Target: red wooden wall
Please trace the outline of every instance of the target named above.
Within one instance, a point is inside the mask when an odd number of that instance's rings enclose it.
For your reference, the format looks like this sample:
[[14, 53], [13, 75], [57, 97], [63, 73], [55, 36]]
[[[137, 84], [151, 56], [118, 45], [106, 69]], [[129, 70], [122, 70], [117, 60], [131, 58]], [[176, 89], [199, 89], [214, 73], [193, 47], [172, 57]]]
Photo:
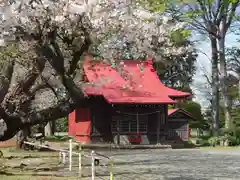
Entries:
[[79, 108], [69, 114], [69, 119], [68, 124], [69, 122], [69, 128], [68, 135], [75, 138], [75, 140], [84, 143], [89, 143], [91, 139], [90, 134], [91, 136], [91, 123], [90, 112], [88, 108]]

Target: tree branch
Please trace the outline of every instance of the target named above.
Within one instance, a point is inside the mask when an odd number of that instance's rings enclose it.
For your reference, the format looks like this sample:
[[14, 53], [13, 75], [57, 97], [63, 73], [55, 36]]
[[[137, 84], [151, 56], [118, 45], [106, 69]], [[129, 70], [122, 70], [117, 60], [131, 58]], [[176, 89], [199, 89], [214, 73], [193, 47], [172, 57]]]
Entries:
[[226, 24], [226, 29], [228, 29], [232, 22], [233, 18], [234, 17], [236, 12], [235, 12], [237, 7], [239, 4], [239, 0], [236, 1], [236, 2], [232, 4], [232, 7], [230, 13], [229, 12], [228, 18]]
[[4, 99], [4, 98], [8, 91], [10, 84], [13, 73], [14, 66], [15, 62], [14, 60], [10, 60], [6, 65], [5, 63], [3, 67], [1, 67], [0, 82], [0, 104]]

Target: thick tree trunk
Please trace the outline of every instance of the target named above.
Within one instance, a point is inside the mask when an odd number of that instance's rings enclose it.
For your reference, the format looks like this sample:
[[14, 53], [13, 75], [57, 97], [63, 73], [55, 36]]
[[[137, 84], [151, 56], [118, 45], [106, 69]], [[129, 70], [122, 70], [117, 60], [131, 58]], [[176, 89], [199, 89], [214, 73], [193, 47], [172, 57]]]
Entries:
[[219, 130], [219, 94], [219, 82], [218, 65], [218, 58], [217, 43], [217, 39], [214, 37], [211, 38], [211, 42], [212, 60], [212, 103], [211, 101], [212, 107], [213, 127], [213, 132], [214, 136], [218, 136]]
[[53, 119], [57, 119], [59, 118], [67, 115], [77, 107], [82, 106], [85, 101], [86, 100], [82, 99], [82, 103], [77, 104], [71, 101], [72, 100], [67, 100], [64, 102], [60, 102], [54, 106], [46, 109], [41, 110], [36, 112], [32, 112], [29, 116], [27, 120], [23, 120], [19, 118], [11, 118], [7, 117], [3, 119], [0, 119], [0, 141], [4, 141], [10, 139], [15, 136], [20, 129], [38, 124], [42, 124], [42, 123], [50, 121]]
[[22, 125], [21, 119], [17, 118], [8, 118], [10, 117], [6, 118], [6, 116], [4, 119], [0, 119], [0, 141], [5, 141], [10, 139], [14, 137], [21, 128], [23, 128], [23, 123]]
[[9, 61], [3, 64], [0, 64], [1, 65], [0, 74], [0, 102], [2, 102], [4, 98], [8, 91], [12, 77], [14, 65], [14, 61], [13, 60], [9, 60]]
[[[24, 55], [16, 61], [15, 57], [9, 60], [0, 61], [5, 65], [0, 64], [2, 68], [0, 70], [0, 141], [4, 141], [13, 138], [19, 131], [18, 143], [20, 147], [22, 142], [26, 137], [26, 133], [23, 129], [38, 124], [42, 124], [67, 115], [77, 107], [84, 106], [86, 102], [87, 102], [83, 91], [80, 87], [81, 83], [77, 80], [75, 83], [74, 78], [75, 74], [82, 74], [78, 71], [74, 72], [81, 56], [86, 52], [91, 43], [90, 36], [86, 30], [85, 34], [87, 38], [81, 48], [77, 51], [74, 47], [72, 61], [62, 55], [61, 50], [55, 38], [55, 30], [52, 37], [49, 36], [50, 41], [45, 39], [42, 41], [51, 42], [50, 44], [40, 41], [36, 43], [35, 34], [33, 39], [30, 38], [23, 43], [24, 46], [28, 41], [29, 52], [36, 54], [38, 58], [34, 57], [32, 61], [26, 61], [26, 64], [22, 63], [22, 58], [25, 59]], [[23, 47], [24, 53], [27, 47]], [[44, 47], [40, 45], [44, 43]], [[55, 129], [51, 129], [53, 133]], [[21, 45], [16, 48], [22, 47]], [[30, 72], [29, 69], [33, 69]]]
[[225, 55], [225, 38], [222, 36], [219, 40], [218, 45], [219, 43], [219, 52], [220, 76], [220, 82], [222, 95], [223, 101], [223, 106], [225, 121], [225, 127], [226, 129], [230, 128], [231, 124], [230, 106], [230, 98], [228, 92], [228, 87], [226, 82], [227, 74], [226, 62]]
[[42, 135], [42, 137], [45, 137], [45, 127], [42, 125], [41, 124], [40, 131]]
[[238, 96], [239, 98], [237, 103], [240, 104], [239, 100], [240, 102], [240, 75], [239, 73], [239, 77], [238, 88]]
[[31, 132], [31, 128], [30, 127], [26, 127], [22, 129], [17, 133], [16, 138], [16, 148], [21, 149], [25, 148], [24, 147], [24, 141], [26, 141], [28, 137], [29, 137]]

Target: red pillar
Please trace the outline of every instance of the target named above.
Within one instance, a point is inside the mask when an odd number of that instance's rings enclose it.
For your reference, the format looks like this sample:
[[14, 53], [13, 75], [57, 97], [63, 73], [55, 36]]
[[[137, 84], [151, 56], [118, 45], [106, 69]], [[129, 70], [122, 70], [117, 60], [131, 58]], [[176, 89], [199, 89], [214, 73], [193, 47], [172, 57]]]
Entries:
[[74, 137], [75, 135], [75, 125], [76, 115], [76, 111], [74, 111], [70, 113], [68, 117], [68, 136], [70, 137]]

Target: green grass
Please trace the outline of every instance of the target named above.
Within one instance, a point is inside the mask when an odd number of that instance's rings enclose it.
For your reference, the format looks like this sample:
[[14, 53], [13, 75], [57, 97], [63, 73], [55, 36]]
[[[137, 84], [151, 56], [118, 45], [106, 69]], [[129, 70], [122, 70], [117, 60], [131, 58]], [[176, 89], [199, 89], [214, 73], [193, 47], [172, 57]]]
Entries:
[[3, 152], [3, 156], [4, 158], [15, 157], [19, 158], [38, 157], [56, 157], [58, 156], [58, 152], [46, 152], [42, 151], [44, 152], [30, 151], [18, 150], [15, 148], [5, 148], [0, 150]]
[[[36, 168], [46, 167], [49, 168], [56, 165], [58, 161], [58, 153], [54, 152], [45, 152], [29, 151], [17, 150], [14, 148], [6, 148], [0, 150], [3, 152], [3, 156], [4, 157], [0, 158], [0, 179], [3, 180], [56, 180], [61, 180], [66, 179], [66, 177], [42, 176], [35, 175], [36, 173]], [[37, 159], [41, 159], [42, 162], [38, 165], [34, 165], [33, 163], [33, 167], [31, 162], [32, 162]], [[21, 166], [22, 161], [25, 165], [25, 163], [30, 164], [25, 167], [21, 167]], [[71, 178], [67, 178], [67, 179], [72, 180]]]
[[66, 141], [70, 139], [68, 136], [48, 136], [44, 138], [45, 141], [56, 142], [61, 142]]
[[211, 150], [217, 150], [226, 151], [239, 150], [240, 152], [240, 146], [230, 146], [226, 147], [222, 146], [218, 146], [212, 147], [213, 146], [209, 146], [207, 147], [200, 147], [200, 149]]
[[[75, 180], [79, 179], [78, 174], [67, 174], [67, 177], [58, 177], [60, 176], [59, 172], [63, 170], [61, 166], [59, 168], [59, 163], [58, 152], [46, 152], [32, 151], [28, 151], [18, 150], [14, 148], [6, 148], [0, 150], [3, 151], [3, 158], [0, 158], [0, 180], [67, 180]], [[88, 177], [80, 179], [83, 180], [87, 180], [90, 178]], [[75, 168], [78, 167], [74, 164]], [[74, 163], [77, 163], [75, 160]]]
[[26, 175], [22, 175], [18, 176], [20, 175], [6, 176], [2, 175], [2, 177], [0, 174], [0, 179], [5, 180], [76, 180], [80, 178], [74, 177], [63, 177], [47, 176], [36, 176]]

